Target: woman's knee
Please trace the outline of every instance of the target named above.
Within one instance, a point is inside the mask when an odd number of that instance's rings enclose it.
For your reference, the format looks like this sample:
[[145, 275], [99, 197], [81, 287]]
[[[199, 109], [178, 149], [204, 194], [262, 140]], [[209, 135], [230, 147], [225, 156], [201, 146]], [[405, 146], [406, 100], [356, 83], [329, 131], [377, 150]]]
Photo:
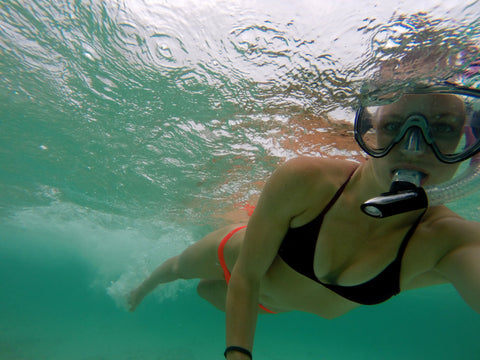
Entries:
[[197, 287], [197, 292], [199, 296], [207, 300], [212, 298], [216, 298], [220, 296], [226, 297], [227, 285], [224, 280], [201, 280]]
[[197, 292], [199, 296], [207, 301], [221, 311], [225, 311], [225, 303], [226, 299], [227, 285], [224, 280], [201, 280], [197, 287]]

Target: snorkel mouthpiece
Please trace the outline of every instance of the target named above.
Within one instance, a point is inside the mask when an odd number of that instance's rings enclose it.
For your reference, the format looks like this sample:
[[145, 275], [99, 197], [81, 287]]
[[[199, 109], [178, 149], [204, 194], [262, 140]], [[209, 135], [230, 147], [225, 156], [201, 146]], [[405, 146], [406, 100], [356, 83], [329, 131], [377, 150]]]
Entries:
[[382, 218], [388, 217], [394, 215], [428, 207], [428, 200], [426, 192], [420, 185], [421, 180], [423, 175], [419, 172], [412, 170], [408, 170], [400, 169], [395, 172], [389, 191], [367, 201], [361, 205], [362, 211], [368, 215], [373, 217]]

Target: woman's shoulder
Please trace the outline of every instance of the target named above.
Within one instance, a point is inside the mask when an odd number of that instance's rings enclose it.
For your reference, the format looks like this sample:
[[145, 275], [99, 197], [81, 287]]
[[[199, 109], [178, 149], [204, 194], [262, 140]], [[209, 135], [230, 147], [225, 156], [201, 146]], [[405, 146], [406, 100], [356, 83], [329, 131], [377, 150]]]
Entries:
[[306, 181], [310, 180], [316, 183], [321, 182], [326, 182], [337, 183], [339, 180], [344, 181], [347, 176], [358, 167], [358, 164], [352, 161], [327, 158], [309, 157], [298, 157], [289, 160], [279, 167], [278, 173], [282, 175], [290, 178], [295, 181], [302, 180]]
[[358, 164], [348, 161], [306, 157], [299, 157], [287, 161], [276, 170], [266, 185], [267, 193], [276, 197], [280, 197], [293, 208], [296, 214], [304, 211], [312, 206], [317, 206], [333, 196], [332, 195], [356, 168]]

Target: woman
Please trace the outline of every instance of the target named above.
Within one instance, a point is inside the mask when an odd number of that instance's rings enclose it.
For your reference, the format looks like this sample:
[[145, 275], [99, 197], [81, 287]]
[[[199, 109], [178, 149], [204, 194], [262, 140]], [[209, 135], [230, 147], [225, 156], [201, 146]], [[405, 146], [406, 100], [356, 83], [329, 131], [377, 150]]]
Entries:
[[[197, 293], [219, 309], [226, 311], [227, 329], [227, 348], [224, 354], [228, 360], [250, 359], [258, 313], [277, 313], [295, 310], [312, 313], [328, 319], [340, 316], [361, 305], [379, 304], [402, 291], [451, 282], [472, 309], [480, 314], [480, 223], [465, 220], [443, 205], [427, 208], [423, 206], [385, 218], [371, 217], [362, 212], [360, 205], [390, 189], [386, 196], [401, 194], [430, 185], [443, 183], [453, 177], [459, 164], [480, 150], [480, 143], [472, 131], [472, 116], [466, 100], [453, 89], [451, 93], [429, 91], [404, 95], [394, 103], [361, 110], [356, 120], [356, 138], [364, 150], [375, 157], [360, 165], [352, 162], [321, 158], [298, 158], [287, 162], [274, 172], [266, 184], [248, 225], [238, 224], [215, 231], [160, 266], [129, 295], [130, 310], [134, 311], [145, 295], [159, 284], [180, 279], [201, 278]], [[417, 184], [402, 179], [391, 187], [392, 179], [406, 173], [417, 180]]]

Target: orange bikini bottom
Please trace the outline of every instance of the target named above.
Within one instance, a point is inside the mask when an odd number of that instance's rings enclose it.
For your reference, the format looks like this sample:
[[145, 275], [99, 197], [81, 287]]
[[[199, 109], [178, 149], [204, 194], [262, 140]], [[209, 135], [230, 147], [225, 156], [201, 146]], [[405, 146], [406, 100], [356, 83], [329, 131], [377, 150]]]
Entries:
[[[246, 226], [240, 226], [229, 233], [223, 238], [218, 248], [218, 258], [221, 266], [223, 270], [225, 279], [227, 284], [229, 283], [231, 275], [226, 265], [225, 259], [224, 256], [224, 248], [229, 239], [238, 231], [242, 229], [246, 228]], [[263, 310], [267, 312], [273, 314], [277, 314], [260, 304], [259, 303], [259, 307]]]

